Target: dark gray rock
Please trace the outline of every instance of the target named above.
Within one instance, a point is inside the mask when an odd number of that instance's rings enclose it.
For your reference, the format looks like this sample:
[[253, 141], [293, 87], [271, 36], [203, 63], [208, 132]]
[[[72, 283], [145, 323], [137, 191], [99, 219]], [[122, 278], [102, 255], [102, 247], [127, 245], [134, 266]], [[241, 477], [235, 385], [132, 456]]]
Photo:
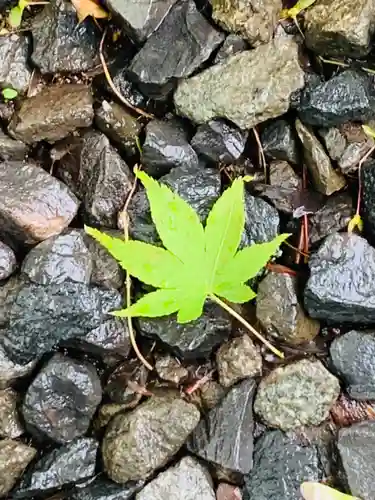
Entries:
[[24, 429], [21, 424], [18, 412], [17, 406], [19, 398], [18, 394], [12, 389], [0, 390], [0, 437], [5, 438], [14, 439], [20, 437], [24, 433]]
[[282, 189], [291, 189], [296, 190], [301, 187], [301, 180], [295, 172], [288, 162], [281, 160], [275, 160], [270, 163], [269, 168], [269, 181], [271, 186], [278, 187]]
[[245, 226], [241, 241], [240, 247], [250, 246], [256, 243], [263, 243], [271, 240], [277, 236], [279, 228], [279, 216], [277, 210], [265, 201], [251, 195], [245, 191]]
[[270, 122], [264, 129], [261, 135], [261, 140], [264, 151], [267, 156], [273, 159], [282, 160], [295, 164], [297, 164], [299, 160], [297, 138], [292, 126], [286, 121], [281, 119]]
[[25, 396], [22, 407], [22, 413], [28, 429], [37, 435], [46, 436], [60, 443], [67, 443], [85, 434], [90, 424], [92, 418], [101, 400], [102, 394], [100, 381], [94, 367], [89, 364], [76, 361], [57, 353], [51, 359], [40, 371], [27, 390]]
[[304, 359], [294, 363], [276, 368], [260, 382], [254, 405], [254, 410], [268, 426], [279, 428], [286, 431], [305, 426], [321, 424], [327, 417], [340, 392], [339, 381], [323, 365], [320, 361], [312, 359]]
[[45, 87], [40, 93], [23, 101], [19, 109], [14, 115], [9, 125], [8, 130], [13, 137], [22, 141], [28, 144], [32, 144], [42, 140], [52, 143], [67, 136], [78, 128], [82, 128], [90, 126], [93, 120], [94, 115], [93, 106], [93, 99], [90, 88], [85, 85], [79, 84], [65, 84]]
[[247, 49], [248, 45], [245, 40], [239, 36], [234, 34], [229, 34], [226, 38], [223, 44], [220, 48], [215, 58], [214, 62], [215, 64], [220, 63], [224, 61], [231, 56], [235, 54], [243, 51]]
[[155, 369], [159, 377], [163, 380], [165, 380], [177, 386], [181, 383], [188, 378], [189, 373], [187, 369], [173, 357], [169, 355], [165, 355], [158, 358], [155, 363]]
[[371, 160], [363, 165], [361, 169], [362, 191], [362, 197], [361, 201], [363, 213], [363, 217], [366, 230], [367, 231], [372, 242], [375, 241], [375, 170], [375, 161]]
[[205, 18], [198, 10], [193, 0], [183, 0], [175, 3], [156, 31], [151, 35], [132, 61], [129, 69], [141, 83], [153, 86], [162, 86], [174, 79], [187, 77], [200, 67], [202, 63], [208, 59], [213, 51], [224, 39], [224, 35], [211, 26]]
[[334, 127], [327, 128], [318, 130], [319, 135], [320, 135], [324, 142], [325, 147], [331, 159], [336, 161], [341, 158], [345, 150], [347, 143], [346, 139], [339, 129]]
[[37, 450], [29, 445], [15, 440], [6, 439], [0, 441], [0, 497], [6, 497], [7, 495], [14, 486], [23, 473], [26, 468], [36, 455]]
[[200, 398], [204, 408], [206, 411], [211, 409], [217, 406], [217, 404], [221, 401], [228, 391], [227, 389], [220, 384], [214, 380], [209, 380], [202, 384], [200, 388]]
[[320, 328], [319, 322], [308, 317], [305, 313], [302, 305], [299, 300], [298, 283], [296, 276], [284, 273], [270, 272], [262, 280], [259, 284], [256, 303], [256, 316], [265, 332], [269, 335], [284, 342], [294, 345], [298, 345], [312, 340], [318, 335]]
[[178, 323], [175, 316], [167, 316], [160, 318], [139, 318], [139, 325], [140, 333], [145, 336], [158, 339], [165, 344], [177, 355], [186, 359], [208, 357], [214, 348], [219, 345], [229, 337], [232, 327], [230, 317], [220, 307], [212, 303], [207, 303], [201, 316], [196, 320], [184, 324]]
[[352, 324], [371, 324], [375, 322], [375, 251], [364, 238], [354, 234], [337, 233], [327, 237], [317, 252], [310, 257], [309, 264], [311, 273], [305, 289], [304, 301], [306, 310], [311, 317], [325, 321], [331, 324], [347, 323]]
[[290, 99], [293, 93], [303, 88], [304, 84], [304, 73], [299, 65], [298, 56], [298, 47], [292, 39], [286, 38], [279, 38], [255, 49], [236, 54], [220, 64], [213, 66], [194, 76], [179, 83], [178, 87], [174, 95], [174, 102], [178, 113], [186, 116], [193, 121], [199, 123], [204, 123], [212, 119], [219, 117], [228, 119], [242, 129], [248, 129], [271, 118], [275, 118], [283, 114], [289, 109]]
[[23, 142], [13, 139], [1, 131], [0, 132], [0, 159], [7, 161], [10, 160], [17, 161], [21, 161], [25, 158], [28, 148]]
[[4, 280], [10, 276], [16, 268], [17, 264], [15, 255], [12, 249], [0, 241], [0, 280]]
[[356, 173], [358, 170], [360, 161], [371, 149], [374, 145], [374, 140], [371, 138], [367, 138], [360, 142], [353, 142], [347, 145], [341, 157], [338, 162], [338, 166], [342, 173], [346, 175]]
[[165, 0], [161, 2], [158, 0], [148, 0], [140, 3], [139, 0], [131, 0], [124, 2], [120, 0], [107, 0], [106, 4], [111, 11], [120, 19], [129, 35], [137, 42], [143, 42], [157, 29], [177, 0]]
[[[149, 101], [148, 97], [143, 95], [139, 90], [136, 84], [132, 80], [128, 68], [124, 68], [123, 57], [121, 61], [120, 67], [114, 68], [112, 77], [114, 85], [127, 101], [134, 106], [142, 109], [147, 110]], [[117, 99], [117, 96], [113, 93], [113, 89], [109, 86], [107, 80], [105, 80], [104, 85], [108, 92], [112, 93]]]
[[262, 436], [256, 444], [254, 454], [254, 465], [250, 474], [246, 476], [243, 496], [244, 500], [288, 500], [301, 500], [300, 487], [303, 481], [321, 482], [325, 477], [320, 454], [316, 445], [299, 443], [294, 437], [289, 437], [279, 431], [271, 431]]
[[28, 65], [29, 39], [28, 37], [23, 35], [12, 34], [0, 37], [0, 87], [3, 88], [10, 87], [20, 92], [24, 92], [27, 90], [31, 76], [31, 71]]
[[375, 400], [375, 368], [373, 362], [375, 351], [375, 336], [372, 334], [353, 330], [345, 334], [334, 339], [330, 347], [330, 353], [332, 365], [340, 378], [344, 381], [346, 390], [351, 398], [358, 400]]
[[142, 148], [141, 163], [147, 173], [153, 176], [158, 177], [165, 175], [174, 167], [198, 167], [198, 158], [196, 153], [189, 143], [189, 137], [187, 132], [182, 125], [176, 120], [165, 122], [158, 120], [152, 120], [147, 125], [145, 129], [146, 133], [146, 138]]
[[200, 418], [200, 414], [196, 407], [173, 394], [151, 398], [130, 412], [116, 415], [112, 420], [107, 428], [102, 445], [102, 455], [105, 471], [110, 478], [119, 483], [125, 483], [130, 480], [146, 479], [156, 470], [165, 465], [179, 450], [198, 423]]
[[119, 366], [117, 366], [111, 374], [108, 380], [104, 391], [111, 401], [117, 403], [125, 405], [128, 409], [133, 408], [138, 404], [142, 396], [140, 391], [137, 392], [137, 388], [147, 386], [149, 372], [146, 368], [138, 359], [133, 358], [122, 362]]
[[64, 340], [84, 337], [95, 328], [102, 324], [106, 318], [109, 311], [120, 308], [123, 299], [119, 292], [72, 282], [65, 282], [61, 284], [53, 283], [47, 286], [30, 283], [26, 280], [14, 293], [7, 306], [8, 315], [0, 342], [10, 360], [15, 363], [26, 364], [40, 357], [45, 353], [51, 350], [53, 346]]
[[89, 438], [80, 438], [62, 447], [56, 448], [42, 456], [26, 473], [16, 491], [16, 497], [19, 498], [45, 494], [61, 488], [70, 486], [84, 481], [94, 476], [95, 472], [98, 443], [95, 439]]
[[184, 458], [176, 465], [159, 474], [158, 476], [144, 487], [141, 492], [136, 495], [136, 500], [163, 500], [183, 497], [186, 500], [215, 500], [216, 498], [209, 472], [194, 458], [188, 456]]
[[30, 163], [25, 164], [21, 162], [2, 162], [0, 166], [0, 231], [8, 235], [13, 239], [24, 243], [31, 244], [41, 241], [59, 233], [68, 226], [77, 213], [79, 202], [65, 185], [50, 175], [46, 171], [34, 164]]
[[340, 429], [338, 437], [338, 449], [349, 486], [351, 494], [359, 497], [364, 500], [373, 500], [373, 482], [375, 475], [375, 422], [361, 422], [344, 429]]
[[250, 379], [242, 382], [231, 389], [215, 408], [211, 409], [208, 414], [198, 425], [190, 437], [188, 443], [188, 448], [199, 457], [232, 472], [249, 473], [253, 465], [253, 431], [254, 425], [252, 408], [256, 385], [255, 381]]
[[375, 90], [372, 82], [372, 78], [366, 73], [349, 69], [342, 72], [334, 76], [326, 82], [323, 82], [311, 88], [307, 88], [302, 92], [299, 109], [300, 114], [302, 121], [311, 125], [323, 127], [337, 126], [350, 120], [364, 122], [372, 119], [375, 115]]
[[123, 485], [119, 485], [109, 480], [102, 477], [99, 477], [88, 485], [81, 488], [77, 488], [70, 496], [70, 500], [133, 500], [134, 494], [140, 490], [145, 482], [141, 481], [135, 482], [131, 481]]
[[221, 120], [214, 120], [198, 127], [197, 131], [190, 143], [197, 153], [210, 161], [230, 164], [239, 159], [244, 151], [248, 134], [234, 127], [230, 126]]
[[[132, 238], [148, 243], [154, 243], [160, 240], [155, 226], [152, 221], [149, 202], [147, 197], [146, 190], [140, 185], [131, 200], [127, 211], [129, 220], [129, 232]], [[118, 227], [123, 229], [123, 221], [119, 219]]]
[[99, 30], [95, 24], [87, 21], [78, 23], [76, 11], [72, 3], [65, 0], [52, 0], [32, 21], [33, 51], [31, 57], [32, 62], [38, 67], [43, 74], [68, 73], [78, 73], [90, 70], [100, 63], [98, 52], [100, 37]]

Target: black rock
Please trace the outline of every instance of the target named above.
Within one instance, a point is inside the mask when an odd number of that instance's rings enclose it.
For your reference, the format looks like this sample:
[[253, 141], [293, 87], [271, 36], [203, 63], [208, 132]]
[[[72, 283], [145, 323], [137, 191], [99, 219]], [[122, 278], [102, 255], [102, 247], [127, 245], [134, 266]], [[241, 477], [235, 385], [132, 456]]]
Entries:
[[13, 139], [7, 135], [0, 131], [0, 158], [3, 160], [21, 161], [25, 158], [28, 148], [23, 142]]
[[97, 451], [98, 449], [98, 443], [95, 439], [89, 438], [81, 438], [75, 440], [67, 445], [54, 449], [48, 452], [44, 455], [27, 471], [15, 493], [14, 497], [19, 498], [28, 497], [50, 493], [63, 487], [67, 488], [72, 485], [82, 482], [92, 477], [95, 473]]
[[215, 58], [214, 63], [216, 64], [222, 62], [229, 57], [248, 48], [247, 42], [239, 36], [235, 34], [229, 34], [226, 38], [223, 44], [220, 48]]
[[223, 163], [230, 164], [239, 159], [245, 148], [248, 134], [235, 127], [230, 126], [221, 120], [214, 120], [198, 127], [197, 131], [192, 140], [191, 144], [197, 153], [209, 160], [215, 163], [219, 162]]
[[47, 437], [60, 443], [66, 443], [84, 435], [89, 427], [92, 418], [101, 400], [102, 394], [100, 381], [94, 367], [86, 363], [79, 362], [57, 353], [50, 360], [40, 371], [27, 390], [22, 407], [22, 412], [27, 428], [38, 437]]
[[199, 358], [208, 357], [216, 346], [227, 340], [231, 332], [231, 321], [228, 315], [218, 306], [212, 303], [206, 303], [203, 313], [197, 320], [183, 324], [178, 323], [175, 316], [168, 316], [161, 318], [145, 318], [139, 319], [139, 328], [142, 335], [153, 338], [157, 338], [166, 345], [177, 355], [184, 358]]
[[363, 238], [354, 234], [342, 233], [337, 233], [327, 237], [317, 252], [310, 257], [309, 263], [311, 274], [306, 286], [304, 300], [307, 311], [311, 317], [325, 321], [331, 324], [347, 323], [352, 324], [370, 324], [375, 322], [375, 249]]
[[142, 148], [141, 162], [146, 172], [152, 176], [159, 177], [166, 174], [174, 167], [189, 167], [198, 166], [198, 159], [197, 155], [192, 147], [189, 143], [189, 137], [187, 132], [182, 125], [182, 124], [176, 121], [164, 122], [160, 120], [152, 120], [147, 125], [145, 129], [146, 133], [146, 138]]
[[248, 379], [233, 387], [220, 402], [216, 407], [212, 409], [204, 419], [200, 422], [191, 435], [188, 444], [188, 448], [199, 457], [232, 472], [249, 473], [253, 465], [253, 431], [254, 425], [252, 408], [256, 385], [254, 380]]
[[361, 170], [362, 184], [362, 197], [361, 201], [362, 205], [364, 222], [366, 230], [367, 231], [372, 242], [375, 242], [375, 171], [375, 161], [372, 160], [367, 162], [363, 165]]
[[303, 481], [311, 481], [320, 482], [325, 476], [319, 451], [316, 445], [301, 444], [292, 437], [288, 437], [280, 431], [271, 431], [263, 435], [256, 443], [254, 453], [254, 463], [252, 471], [245, 478], [245, 485], [243, 491], [243, 500], [301, 500], [300, 487]]
[[[128, 207], [129, 227], [129, 232], [132, 238], [148, 243], [155, 244], [159, 239], [155, 226], [152, 221], [151, 216], [150, 207], [146, 192], [144, 188], [140, 186], [132, 198]], [[123, 226], [119, 223], [119, 227], [123, 228]]]
[[187, 77], [197, 69], [208, 59], [212, 52], [224, 39], [224, 35], [212, 27], [198, 10], [193, 0], [182, 0], [175, 3], [159, 27], [147, 40], [145, 44], [132, 61], [129, 69], [138, 80], [152, 89], [165, 85], [174, 79]]
[[333, 77], [328, 81], [320, 84], [310, 89], [306, 89], [302, 92], [299, 110], [302, 121], [311, 125], [323, 127], [327, 127], [339, 125], [351, 120], [365, 122], [375, 117], [375, 92], [372, 78], [367, 73], [351, 70], [346, 70], [341, 73]]
[[260, 198], [254, 197], [245, 191], [245, 226], [241, 241], [241, 247], [250, 246], [256, 243], [263, 243], [271, 240], [277, 236], [279, 228], [279, 216], [277, 210], [265, 201]]
[[15, 255], [12, 249], [0, 241], [0, 280], [3, 280], [7, 278], [12, 274], [15, 269], [17, 264]]
[[27, 62], [30, 43], [29, 38], [23, 35], [12, 34], [5, 36], [1, 36], [0, 41], [0, 87], [2, 88], [11, 87], [19, 92], [23, 92], [27, 90], [31, 76], [31, 72]]
[[133, 500], [135, 494], [143, 487], [144, 481], [132, 481], [128, 482], [123, 485], [120, 485], [102, 477], [99, 477], [88, 485], [81, 488], [77, 488], [70, 496], [70, 500]]
[[[112, 72], [113, 73], [112, 77], [114, 85], [121, 94], [129, 103], [138, 108], [147, 109], [147, 105], [149, 100], [141, 93], [134, 82], [132, 82], [128, 69], [123, 67], [123, 61], [121, 67], [115, 67]], [[107, 90], [108, 91], [113, 94], [113, 90], [108, 84], [106, 79], [104, 84]]]
[[52, 0], [33, 20], [32, 26], [33, 48], [31, 58], [32, 62], [40, 69], [41, 73], [53, 74], [58, 72], [67, 73], [77, 73], [87, 71], [99, 64], [98, 50], [100, 39], [100, 33], [95, 24], [88, 19], [78, 23], [76, 10], [71, 2], [64, 0]]
[[271, 122], [265, 127], [261, 135], [261, 140], [264, 151], [268, 157], [275, 159], [287, 161], [294, 164], [297, 164], [299, 160], [298, 149], [298, 144], [296, 135], [291, 125], [287, 121], [280, 119]]
[[345, 334], [334, 339], [330, 347], [330, 353], [332, 365], [340, 378], [344, 381], [346, 390], [351, 398], [358, 400], [375, 400], [375, 367], [373, 362], [375, 353], [375, 335], [372, 333], [366, 333], [353, 330]]

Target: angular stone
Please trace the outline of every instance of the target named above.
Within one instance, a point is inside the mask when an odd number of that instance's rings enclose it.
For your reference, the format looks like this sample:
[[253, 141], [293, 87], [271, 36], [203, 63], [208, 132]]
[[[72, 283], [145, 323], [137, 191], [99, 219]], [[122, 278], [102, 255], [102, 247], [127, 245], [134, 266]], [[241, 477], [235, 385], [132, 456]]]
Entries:
[[109, 480], [102, 477], [98, 477], [88, 485], [81, 488], [77, 488], [70, 496], [71, 500], [134, 500], [134, 494], [142, 488], [144, 481], [135, 482], [131, 481], [123, 485], [119, 485]]
[[4, 349], [0, 345], [0, 389], [5, 389], [11, 386], [20, 379], [29, 375], [30, 375], [35, 367], [36, 363], [37, 362], [33, 361], [25, 365], [18, 364], [11, 361], [9, 357], [6, 353]]
[[10, 276], [16, 268], [17, 264], [15, 255], [12, 249], [0, 241], [0, 280], [4, 280]]
[[30, 470], [25, 474], [17, 491], [17, 495], [21, 496], [27, 496], [42, 495], [64, 487], [67, 488], [71, 485], [86, 481], [95, 474], [96, 459], [98, 447], [98, 443], [95, 439], [89, 438], [81, 438], [72, 442], [65, 446], [53, 449], [42, 456]]
[[253, 46], [257, 46], [270, 41], [272, 37], [282, 8], [282, 4], [281, 0], [212, 0], [213, 12], [213, 19], [221, 25], [225, 30], [239, 34], [244, 38]]
[[304, 359], [288, 365], [276, 368], [260, 382], [254, 406], [254, 410], [268, 426], [280, 428], [285, 431], [308, 425], [318, 425], [326, 419], [340, 392], [339, 381], [323, 365], [319, 360]]
[[200, 387], [200, 396], [203, 406], [206, 410], [210, 410], [216, 406], [221, 401], [228, 391], [221, 385], [217, 382], [213, 380], [209, 380]]
[[251, 469], [253, 464], [253, 429], [254, 425], [252, 408], [256, 385], [255, 380], [245, 380], [233, 387], [224, 397], [217, 406], [212, 409], [194, 430], [188, 441], [188, 448], [199, 457], [232, 472], [239, 472], [246, 475]]
[[118, 403], [124, 404], [128, 409], [136, 406], [142, 397], [141, 391], [137, 389], [141, 387], [146, 387], [148, 379], [149, 372], [146, 368], [138, 359], [132, 358], [120, 364], [111, 374], [106, 384], [105, 391], [111, 401]]
[[240, 244], [241, 247], [250, 246], [256, 243], [262, 243], [270, 241], [277, 236], [279, 228], [279, 216], [277, 210], [265, 201], [257, 197], [251, 195], [245, 191], [245, 225]]
[[172, 383], [178, 385], [182, 382], [188, 377], [189, 373], [187, 369], [183, 366], [174, 358], [171, 356], [167, 355], [158, 358], [155, 364], [155, 369], [158, 375], [161, 379]]
[[342, 173], [346, 175], [355, 174], [358, 170], [360, 161], [370, 150], [374, 145], [374, 140], [371, 138], [367, 138], [361, 142], [354, 142], [349, 144], [346, 148], [338, 162], [338, 166]]
[[214, 64], [222, 62], [231, 56], [239, 52], [245, 51], [248, 47], [247, 43], [238, 35], [230, 34], [226, 38], [223, 44], [220, 48], [214, 60]]
[[28, 37], [23, 35], [12, 34], [0, 37], [0, 87], [5, 88], [10, 87], [20, 92], [24, 92], [27, 90], [31, 76], [31, 70], [28, 65], [28, 56], [30, 43]]
[[0, 166], [0, 212], [1, 230], [17, 240], [30, 245], [60, 233], [63, 229], [67, 227], [78, 211], [78, 201], [66, 186], [39, 167], [31, 163], [13, 162], [2, 162]]
[[225, 122], [221, 120], [213, 120], [206, 124], [199, 126], [191, 142], [191, 144], [197, 153], [210, 161], [216, 163], [223, 163], [230, 164], [238, 160], [244, 151], [248, 134], [234, 127], [230, 126]]
[[375, 6], [372, 0], [360, 0], [356, 2], [343, 2], [339, 0], [323, 0], [316, 3], [307, 9], [305, 15], [305, 29], [304, 31], [307, 47], [319, 54], [335, 57], [340, 56], [356, 58], [360, 58], [366, 56], [371, 50], [370, 44], [372, 35], [374, 33], [375, 11]]
[[324, 142], [325, 147], [331, 159], [336, 161], [340, 159], [344, 153], [347, 143], [346, 139], [339, 129], [334, 127], [327, 128], [318, 130], [319, 135], [321, 136]]
[[297, 164], [299, 162], [298, 143], [295, 132], [290, 124], [286, 120], [281, 119], [275, 120], [266, 125], [261, 135], [262, 146], [266, 155], [271, 158], [274, 159], [287, 161], [293, 164]]
[[296, 129], [303, 146], [304, 152], [304, 160], [312, 178], [315, 188], [320, 192], [328, 196], [337, 191], [343, 188], [346, 184], [345, 178], [333, 169], [331, 162], [323, 147], [318, 140], [311, 129], [303, 124], [298, 118], [296, 121]]
[[261, 375], [262, 369], [262, 358], [260, 352], [246, 333], [245, 335], [232, 339], [220, 347], [216, 354], [216, 360], [220, 384], [225, 387], [229, 387], [239, 381], [245, 378]]
[[14, 440], [6, 439], [0, 441], [0, 497], [6, 497], [7, 495], [14, 486], [23, 473], [26, 468], [36, 455], [37, 450], [29, 445]]
[[[84, 233], [83, 237], [86, 245], [90, 252], [92, 261], [92, 265], [91, 282], [102, 287], [110, 289], [120, 289], [124, 282], [124, 273], [117, 262], [108, 252], [104, 247], [91, 237]], [[118, 237], [123, 236], [123, 231], [117, 231], [112, 235]], [[108, 230], [109, 235], [113, 233]]]
[[212, 480], [207, 470], [195, 459], [191, 457], [184, 457], [176, 466], [172, 467], [161, 473], [153, 480], [144, 487], [141, 492], [136, 495], [136, 500], [165, 500], [166, 498], [175, 499], [183, 497], [186, 500], [215, 500], [215, 494], [213, 489]]
[[8, 130], [14, 138], [18, 139], [28, 144], [32, 144], [42, 140], [52, 143], [67, 136], [78, 128], [90, 127], [94, 116], [93, 107], [93, 98], [90, 88], [85, 85], [79, 84], [64, 84], [45, 87], [40, 93], [23, 101], [19, 110], [14, 115], [9, 125]]
[[363, 165], [361, 169], [362, 189], [362, 197], [361, 201], [363, 213], [363, 216], [365, 227], [371, 241], [371, 243], [375, 241], [375, 169], [375, 161], [371, 160]]
[[13, 139], [1, 131], [0, 132], [0, 159], [6, 161], [10, 160], [15, 161], [22, 161], [24, 160], [28, 150], [28, 147], [23, 142]]
[[199, 74], [181, 82], [174, 95], [174, 100], [177, 112], [198, 123], [203, 123], [217, 117], [227, 118], [243, 129], [251, 128], [268, 119], [277, 117], [285, 113], [288, 109], [291, 95], [304, 86], [304, 74], [298, 62], [298, 48], [295, 42], [288, 38], [282, 38], [272, 41], [253, 50], [242, 52], [231, 57], [222, 63], [205, 70]]
[[107, 428], [102, 445], [102, 455], [105, 471], [110, 478], [116, 482], [123, 484], [130, 480], [144, 479], [151, 475], [154, 471], [162, 467], [177, 453], [199, 421], [200, 415], [196, 407], [173, 395], [155, 396], [139, 406], [134, 410], [114, 417]]
[[299, 189], [301, 184], [301, 180], [290, 165], [290, 164], [285, 161], [272, 161], [269, 166], [269, 178], [271, 186], [279, 187], [285, 189]]
[[92, 365], [75, 361], [58, 353], [54, 355], [46, 365], [40, 371], [27, 390], [22, 407], [22, 413], [28, 429], [36, 435], [40, 434], [60, 443], [67, 443], [85, 434], [90, 424], [92, 418], [101, 400], [102, 394], [100, 382], [95, 369]]
[[166, 84], [172, 79], [187, 77], [200, 67], [202, 63], [208, 59], [213, 51], [224, 39], [224, 35], [215, 29], [198, 10], [193, 0], [186, 0], [174, 4], [155, 32], [151, 34], [144, 45], [134, 58], [129, 68], [139, 81], [146, 85], [161, 86]]
[[100, 37], [98, 28], [92, 23], [82, 22], [77, 25], [77, 13], [72, 3], [65, 0], [53, 0], [38, 14], [34, 18], [32, 24], [33, 51], [31, 57], [32, 62], [39, 68], [42, 74], [69, 73], [78, 73], [88, 71], [100, 63], [98, 52]]
[[372, 82], [372, 78], [366, 73], [349, 69], [342, 72], [334, 76], [329, 80], [305, 89], [302, 93], [299, 108], [299, 113], [303, 122], [314, 126], [325, 127], [337, 126], [349, 121], [354, 121], [367, 122], [375, 117], [375, 90]]
[[[124, 98], [132, 105], [143, 110], [147, 111], [149, 107], [149, 98], [141, 93], [138, 88], [136, 84], [132, 80], [127, 67], [124, 68], [124, 63], [122, 59], [120, 67], [114, 69], [112, 77], [114, 85]], [[105, 89], [116, 98], [118, 98], [111, 88], [108, 84], [107, 80], [105, 80], [104, 85]]]
[[145, 128], [146, 138], [142, 148], [141, 162], [146, 172], [150, 175], [158, 177], [166, 174], [174, 167], [198, 167], [198, 158], [196, 153], [189, 143], [188, 133], [181, 124], [177, 120], [167, 122], [159, 120], [151, 120]]
[[308, 317], [305, 313], [302, 305], [299, 300], [298, 289], [298, 282], [296, 277], [286, 273], [279, 273], [270, 272], [262, 280], [259, 284], [256, 303], [256, 316], [265, 331], [271, 336], [284, 342], [294, 345], [298, 345], [312, 340], [318, 335], [320, 328], [319, 322]]
[[310, 276], [305, 288], [304, 304], [309, 315], [314, 318], [322, 320], [330, 324], [338, 324], [342, 323], [367, 325], [375, 322], [375, 249], [363, 238], [357, 235], [345, 233], [337, 233], [328, 236], [315, 254], [309, 258]]
[[5, 390], [0, 390], [0, 437], [5, 438], [14, 439], [20, 436], [24, 433], [24, 429], [20, 421], [17, 408], [18, 398], [18, 394], [12, 389]]

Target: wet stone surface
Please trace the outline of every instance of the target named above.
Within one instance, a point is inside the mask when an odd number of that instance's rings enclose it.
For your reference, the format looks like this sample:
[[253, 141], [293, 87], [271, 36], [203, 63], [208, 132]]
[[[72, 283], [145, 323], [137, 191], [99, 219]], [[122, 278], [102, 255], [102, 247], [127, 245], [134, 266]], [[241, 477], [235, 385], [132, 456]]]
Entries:
[[0, 440], [0, 495], [6, 497], [6, 496], [14, 486], [23, 473], [26, 468], [36, 455], [37, 451], [36, 449], [19, 441], [8, 439]]
[[17, 405], [19, 400], [19, 396], [14, 390], [10, 389], [0, 390], [0, 437], [5, 438], [14, 439], [20, 437], [24, 433], [24, 429], [20, 421]]
[[0, 280], [4, 280], [10, 276], [16, 268], [17, 263], [16, 261], [16, 257], [12, 249], [0, 241]]
[[131, 481], [123, 485], [119, 485], [107, 479], [99, 477], [93, 481], [88, 485], [83, 487], [79, 487], [72, 493], [70, 498], [73, 500], [131, 500], [134, 498], [134, 494], [141, 489], [143, 485], [142, 481], [135, 482]]
[[296, 134], [291, 125], [285, 120], [280, 119], [269, 123], [264, 129], [261, 135], [262, 146], [266, 155], [273, 159], [288, 161], [293, 164], [298, 163], [299, 156], [298, 155], [298, 146]]
[[0, 67], [0, 88], [12, 88], [20, 92], [24, 92], [27, 90], [31, 76], [31, 70], [28, 63], [28, 54], [30, 43], [29, 37], [23, 35], [11, 34], [13, 35], [3, 36], [0, 39], [0, 58], [1, 62]]

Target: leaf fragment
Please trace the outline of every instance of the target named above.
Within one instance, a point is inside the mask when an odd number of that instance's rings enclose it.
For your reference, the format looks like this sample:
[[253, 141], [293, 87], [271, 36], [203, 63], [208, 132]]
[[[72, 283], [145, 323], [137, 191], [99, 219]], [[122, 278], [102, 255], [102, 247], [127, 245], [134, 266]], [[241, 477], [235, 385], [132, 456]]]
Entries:
[[158, 317], [171, 314], [175, 312], [179, 309], [179, 294], [177, 290], [169, 289], [160, 289], [145, 295], [129, 307], [128, 308], [110, 313], [111, 315], [119, 317]]
[[359, 500], [358, 498], [353, 496], [342, 493], [324, 484], [316, 482], [304, 482], [301, 486], [301, 493], [304, 499], [305, 500]]
[[358, 214], [355, 214], [350, 220], [348, 224], [347, 232], [349, 233], [353, 233], [353, 231], [357, 228], [359, 232], [363, 232], [363, 228], [364, 226], [362, 217]]
[[366, 135], [371, 138], [374, 139], [375, 139], [375, 130], [371, 127], [368, 125], [362, 125], [362, 128]]
[[2, 95], [5, 100], [11, 100], [15, 99], [18, 95], [18, 92], [15, 90], [11, 88], [6, 88], [2, 89]]
[[71, 0], [72, 3], [77, 13], [79, 23], [82, 23], [86, 18], [90, 16], [96, 19], [102, 19], [107, 18], [109, 14], [97, 3], [93, 0]]
[[296, 4], [292, 7], [288, 9], [283, 9], [281, 12], [281, 17], [282, 19], [289, 18], [295, 19], [302, 11], [313, 5], [316, 1], [317, 0], [298, 0]]

